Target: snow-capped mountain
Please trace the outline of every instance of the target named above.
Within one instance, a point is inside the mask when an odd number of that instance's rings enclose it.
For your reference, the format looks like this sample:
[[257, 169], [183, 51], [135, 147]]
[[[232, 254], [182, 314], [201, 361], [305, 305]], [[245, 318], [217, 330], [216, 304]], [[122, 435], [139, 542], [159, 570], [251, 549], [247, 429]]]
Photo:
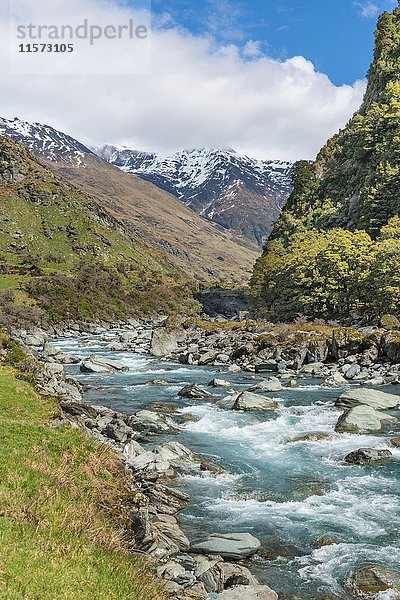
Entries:
[[75, 139], [47, 125], [26, 122], [17, 118], [11, 119], [0, 118], [0, 134], [19, 142], [38, 156], [67, 169], [73, 168], [88, 169], [99, 156], [126, 173], [133, 174], [172, 194], [185, 205], [205, 218], [261, 244], [270, 233], [291, 191], [291, 175], [293, 163], [281, 161], [261, 161], [241, 155], [233, 150], [203, 149], [184, 151], [165, 157], [124, 147], [104, 146], [93, 151]]
[[175, 195], [186, 205], [208, 219], [216, 222], [226, 228], [236, 230], [261, 244], [270, 233], [275, 222], [291, 191], [291, 175], [293, 163], [282, 161], [261, 161], [241, 155], [233, 150], [201, 149], [182, 151], [163, 158], [157, 154], [141, 152], [124, 147], [105, 146], [95, 151], [103, 158], [124, 171], [138, 176]]
[[33, 152], [37, 155], [48, 160], [70, 164], [80, 164], [85, 154], [93, 154], [91, 150], [73, 138], [64, 133], [58, 131], [50, 126], [38, 123], [30, 123], [16, 118], [8, 120], [0, 117], [0, 134], [9, 137], [15, 141], [22, 143], [27, 149]]

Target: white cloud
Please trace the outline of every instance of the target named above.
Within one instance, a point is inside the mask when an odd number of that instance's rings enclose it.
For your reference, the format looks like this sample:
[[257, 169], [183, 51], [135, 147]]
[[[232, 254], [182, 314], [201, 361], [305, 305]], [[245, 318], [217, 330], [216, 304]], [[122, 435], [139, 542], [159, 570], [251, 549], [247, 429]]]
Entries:
[[[277, 158], [286, 159], [313, 158], [326, 139], [344, 125], [361, 103], [365, 83], [358, 81], [351, 85], [335, 86], [326, 75], [316, 72], [312, 64], [300, 55], [281, 62], [260, 54], [260, 46], [254, 41], [242, 48], [234, 43], [217, 47], [213, 38], [197, 37], [177, 28], [155, 30], [152, 37], [152, 68], [150, 74], [134, 75], [74, 75], [54, 76], [9, 74], [6, 56], [6, 36], [7, 16], [1, 13], [0, 30], [0, 115], [8, 117], [18, 116], [27, 120], [47, 123], [72, 135], [87, 144], [124, 143], [140, 149], [166, 152], [201, 146], [233, 147], [244, 153], [262, 158]], [[100, 18], [99, 12], [106, 4], [110, 12], [110, 1], [83, 0], [53, 0], [52, 6], [59, 2], [71, 13]], [[108, 71], [117, 60], [120, 72], [129, 67], [129, 53], [98, 54], [98, 70]], [[37, 13], [39, 21], [43, 11], [39, 0], [22, 0], [30, 5], [33, 17]], [[116, 23], [121, 19], [121, 10], [127, 11], [126, 1], [121, 9], [117, 3], [112, 4]]]
[[369, 1], [360, 2], [358, 1], [354, 3], [356, 7], [360, 10], [360, 13], [363, 18], [375, 18], [378, 14], [380, 10], [379, 6], [373, 2], [368, 0]]

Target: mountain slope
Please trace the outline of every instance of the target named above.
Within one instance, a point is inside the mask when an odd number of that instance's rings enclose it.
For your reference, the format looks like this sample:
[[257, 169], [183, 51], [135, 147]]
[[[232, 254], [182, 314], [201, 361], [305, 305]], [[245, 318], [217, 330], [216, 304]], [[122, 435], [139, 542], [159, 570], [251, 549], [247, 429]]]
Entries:
[[227, 229], [235, 230], [260, 244], [269, 235], [291, 190], [291, 179], [292, 163], [281, 161], [258, 161], [239, 154], [232, 150], [201, 149], [181, 152], [165, 157], [150, 153], [139, 152], [128, 148], [118, 148], [111, 146], [105, 146], [96, 150], [99, 155], [126, 172], [137, 175], [174, 195], [186, 205], [209, 220], [218, 223]]
[[167, 314], [189, 311], [197, 307], [191, 295], [190, 276], [171, 261], [166, 253], [158, 252], [111, 215], [91, 197], [81, 192], [41, 163], [21, 145], [0, 135], [0, 328], [18, 327], [25, 328], [42, 321], [118, 319], [160, 312]]
[[235, 235], [216, 224], [207, 221], [185, 206], [174, 197], [148, 182], [120, 170], [94, 154], [80, 143], [49, 127], [38, 124], [30, 125], [15, 119], [10, 121], [0, 118], [0, 126], [6, 135], [21, 142], [38, 156], [47, 161], [47, 165], [55, 172], [60, 174], [82, 191], [96, 198], [98, 203], [119, 220], [139, 238], [158, 253], [165, 254], [171, 264], [188, 276], [204, 280], [221, 280], [240, 283], [246, 281], [259, 251], [256, 244]]
[[264, 307], [279, 318], [293, 317], [299, 314], [326, 316], [348, 316], [352, 312], [369, 316], [378, 315], [389, 310], [400, 312], [400, 222], [398, 217], [400, 208], [400, 9], [396, 8], [392, 13], [385, 13], [379, 18], [373, 63], [369, 72], [367, 89], [362, 106], [345, 128], [327, 142], [314, 163], [299, 162], [295, 168], [294, 189], [265, 249], [262, 258], [257, 261], [252, 278], [252, 287], [254, 295]]

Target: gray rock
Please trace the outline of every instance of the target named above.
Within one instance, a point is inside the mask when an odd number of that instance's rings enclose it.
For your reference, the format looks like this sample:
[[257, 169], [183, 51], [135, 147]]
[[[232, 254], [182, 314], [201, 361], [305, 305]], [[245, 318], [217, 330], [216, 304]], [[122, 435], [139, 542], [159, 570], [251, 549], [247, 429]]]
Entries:
[[156, 521], [155, 525], [159, 531], [160, 531], [174, 543], [178, 547], [180, 551], [185, 551], [189, 550], [190, 546], [190, 542], [177, 523], [170, 522], [164, 521]]
[[358, 363], [354, 363], [345, 371], [344, 376], [347, 380], [351, 380], [355, 378], [354, 377], [360, 373], [361, 369], [360, 365], [356, 364]]
[[223, 600], [278, 600], [278, 595], [272, 589], [265, 585], [247, 586], [240, 585], [226, 590], [221, 593], [217, 595], [217, 598]]
[[290, 379], [286, 384], [286, 386], [285, 387], [293, 389], [295, 389], [299, 387], [299, 383], [294, 379]]
[[230, 534], [212, 534], [204, 541], [196, 544], [192, 546], [192, 551], [197, 553], [218, 555], [224, 558], [228, 558], [234, 560], [240, 560], [252, 556], [260, 549], [261, 545], [260, 541], [249, 533], [232, 533]]
[[137, 340], [138, 336], [138, 332], [135, 330], [131, 330], [129, 331], [123, 332], [119, 337], [120, 342], [125, 345], [129, 345], [133, 343]]
[[335, 428], [335, 432], [363, 433], [380, 432], [382, 429], [382, 422], [384, 415], [374, 410], [372, 407], [364, 405], [359, 405], [344, 412], [339, 418]]
[[165, 327], [159, 327], [154, 330], [151, 342], [150, 351], [151, 355], [159, 357], [168, 356], [172, 353], [178, 350], [178, 343], [186, 341], [186, 332], [182, 329], [176, 329], [170, 330]]
[[364, 389], [353, 389], [345, 391], [336, 401], [334, 406], [347, 409], [362, 405], [365, 405], [377, 410], [393, 409], [400, 406], [400, 396], [395, 395], [376, 390], [362, 388]]
[[139, 443], [135, 441], [132, 441], [125, 445], [125, 446], [123, 450], [123, 455], [125, 459], [126, 459], [128, 463], [135, 458], [140, 455], [145, 453], [146, 451]]
[[80, 366], [80, 370], [83, 372], [89, 372], [100, 373], [105, 372], [126, 371], [129, 369], [121, 363], [95, 355], [91, 355], [89, 359], [85, 359]]
[[238, 397], [234, 404], [233, 408], [236, 410], [240, 410], [249, 411], [253, 410], [257, 411], [272, 411], [277, 409], [278, 403], [270, 398], [253, 393], [248, 391], [243, 391]]
[[367, 465], [373, 463], [378, 463], [386, 461], [391, 458], [392, 454], [389, 450], [383, 449], [361, 448], [348, 454], [345, 458], [344, 461], [350, 464], [363, 465]]
[[225, 397], [219, 400], [215, 403], [217, 407], [223, 409], [227, 410], [231, 410], [233, 409], [238, 398], [240, 394], [240, 392], [237, 393], [228, 395]]
[[254, 392], [271, 392], [282, 391], [283, 387], [279, 379], [275, 377], [271, 377], [269, 378], [257, 383], [247, 391]]
[[134, 415], [128, 418], [128, 425], [132, 427], [135, 431], [157, 434], [172, 433], [178, 430], [175, 424], [170, 418], [163, 415], [162, 414], [147, 410], [141, 410]]
[[196, 384], [192, 383], [187, 385], [179, 391], [178, 396], [191, 399], [209, 399], [214, 398], [214, 395], [209, 392]]
[[178, 442], [167, 442], [155, 448], [154, 453], [160, 461], [161, 460], [168, 461], [172, 466], [179, 467], [192, 466], [198, 462], [193, 452], [188, 448]]
[[207, 352], [204, 352], [206, 353], [200, 355], [198, 362], [199, 365], [203, 365], [212, 364], [216, 359], [217, 355], [217, 351], [211, 350]]
[[231, 383], [228, 381], [222, 379], [214, 378], [208, 384], [209, 387], [227, 387], [231, 386]]
[[324, 381], [323, 385], [329, 387], [340, 387], [348, 384], [348, 382], [347, 381], [339, 371], [335, 371]]
[[107, 424], [104, 431], [102, 431], [103, 435], [119, 443], [123, 443], [127, 441], [133, 434], [133, 430], [129, 427], [120, 419], [115, 419]]

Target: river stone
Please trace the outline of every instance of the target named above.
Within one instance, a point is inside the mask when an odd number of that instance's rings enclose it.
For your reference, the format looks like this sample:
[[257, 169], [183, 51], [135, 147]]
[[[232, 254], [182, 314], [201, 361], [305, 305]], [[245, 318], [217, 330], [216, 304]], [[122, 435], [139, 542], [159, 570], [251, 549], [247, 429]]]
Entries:
[[310, 442], [314, 442], [328, 440], [332, 440], [332, 435], [328, 433], [324, 432], [311, 432], [289, 439], [287, 443]]
[[230, 394], [219, 400], [215, 403], [217, 407], [223, 409], [227, 410], [231, 410], [234, 408], [236, 401], [240, 395], [239, 391], [238, 393]]
[[372, 407], [364, 405], [359, 405], [344, 412], [339, 418], [334, 431], [341, 433], [345, 432], [352, 433], [363, 433], [378, 432], [382, 430], [382, 422], [383, 415], [374, 410]]
[[390, 596], [393, 598], [400, 597], [400, 573], [394, 572], [381, 566], [373, 566], [359, 569], [352, 573], [347, 583], [351, 590], [359, 595], [368, 594], [377, 594], [377, 593], [389, 590], [396, 590], [399, 594], [396, 596]]
[[128, 425], [139, 432], [143, 431], [156, 434], [167, 433], [171, 433], [177, 430], [173, 421], [169, 418], [159, 413], [147, 410], [140, 410], [128, 419]]
[[154, 453], [157, 456], [158, 460], [167, 461], [173, 466], [178, 467], [192, 466], [198, 462], [193, 452], [188, 448], [176, 441], [165, 443], [155, 448]]
[[192, 399], [210, 399], [214, 397], [214, 395], [197, 385], [193, 383], [187, 385], [179, 391], [178, 396], [187, 398]]
[[279, 379], [275, 377], [272, 377], [259, 382], [247, 390], [253, 392], [271, 392], [282, 391], [283, 387]]
[[227, 387], [231, 386], [231, 383], [229, 381], [221, 379], [215, 378], [208, 383], [209, 388], [210, 387]]
[[389, 442], [391, 446], [392, 446], [396, 448], [400, 448], [400, 437], [394, 437], [396, 438], [391, 438]]
[[352, 452], [351, 452], [346, 456], [344, 460], [349, 464], [366, 465], [377, 462], [381, 462], [385, 461], [390, 458], [392, 454], [389, 450], [383, 449], [361, 448]]
[[96, 373], [107, 372], [122, 371], [126, 371], [129, 369], [121, 363], [95, 355], [91, 355], [88, 359], [83, 360], [80, 366], [80, 370], [83, 372], [92, 372]]
[[267, 586], [263, 585], [254, 585], [246, 586], [240, 585], [226, 590], [221, 593], [217, 595], [217, 598], [223, 600], [278, 600], [278, 595], [272, 589]]
[[352, 380], [357, 375], [361, 372], [361, 366], [356, 363], [354, 363], [345, 371], [344, 375], [347, 380]]
[[140, 455], [145, 453], [146, 451], [139, 443], [135, 441], [132, 441], [125, 445], [125, 446], [123, 450], [123, 455], [127, 462], [131, 461], [131, 460]]
[[277, 402], [267, 397], [247, 391], [243, 391], [238, 397], [234, 404], [233, 408], [236, 410], [241, 410], [248, 411], [252, 410], [265, 411], [271, 411], [276, 410], [278, 406]]
[[178, 547], [180, 551], [188, 551], [190, 547], [190, 542], [181, 529], [177, 523], [169, 522], [163, 520], [155, 523], [155, 525], [159, 531], [160, 531], [174, 543]]
[[392, 409], [398, 407], [400, 404], [400, 396], [372, 389], [352, 389], [345, 392], [336, 400], [335, 405], [340, 408], [349, 409], [361, 405], [366, 405], [374, 409], [379, 410]]
[[207, 554], [213, 554], [233, 560], [238, 560], [246, 558], [253, 555], [260, 549], [261, 545], [260, 541], [249, 533], [232, 533], [228, 534], [211, 534], [208, 539], [192, 546], [192, 551], [196, 553]]
[[331, 376], [326, 379], [325, 380], [323, 384], [324, 386], [333, 387], [339, 387], [345, 385], [349, 384], [348, 383], [347, 381], [339, 371], [335, 371]]
[[186, 332], [182, 329], [176, 329], [170, 330], [164, 327], [159, 327], [154, 330], [151, 341], [150, 352], [153, 356], [160, 357], [167, 356], [178, 349], [178, 343], [186, 341]]

